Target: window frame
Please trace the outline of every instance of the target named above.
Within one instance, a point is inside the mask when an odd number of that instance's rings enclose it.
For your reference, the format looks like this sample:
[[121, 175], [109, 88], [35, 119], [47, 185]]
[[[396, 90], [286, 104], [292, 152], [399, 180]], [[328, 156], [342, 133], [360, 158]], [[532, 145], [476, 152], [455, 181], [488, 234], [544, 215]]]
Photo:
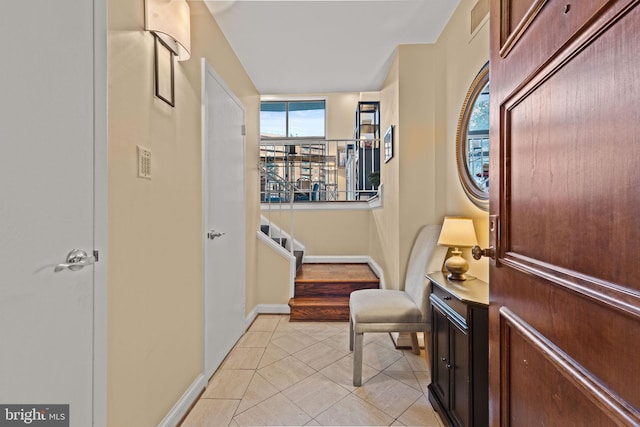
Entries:
[[[464, 191], [468, 198], [474, 205], [483, 210], [488, 211], [489, 207], [489, 192], [488, 188], [481, 188], [476, 181], [469, 170], [468, 157], [469, 150], [468, 146], [469, 136], [486, 136], [487, 140], [490, 135], [481, 131], [469, 131], [468, 127], [472, 111], [479, 97], [483, 92], [485, 87], [490, 84], [489, 73], [489, 63], [487, 62], [478, 73], [470, 86], [462, 106], [458, 123], [456, 135], [456, 161], [459, 178]], [[481, 151], [485, 150], [481, 144]], [[491, 96], [489, 88], [489, 97]]]
[[[326, 139], [327, 131], [327, 100], [324, 98], [284, 98], [280, 99], [276, 98], [271, 98], [267, 99], [261, 99], [260, 104], [260, 117], [262, 115], [262, 105], [269, 103], [285, 103], [285, 136], [262, 136], [262, 118], [260, 118], [260, 141], [283, 140], [308, 139]], [[289, 115], [290, 111], [289, 104], [301, 103], [305, 103], [308, 102], [323, 102], [323, 135], [311, 136], [289, 136], [289, 129], [290, 119]]]

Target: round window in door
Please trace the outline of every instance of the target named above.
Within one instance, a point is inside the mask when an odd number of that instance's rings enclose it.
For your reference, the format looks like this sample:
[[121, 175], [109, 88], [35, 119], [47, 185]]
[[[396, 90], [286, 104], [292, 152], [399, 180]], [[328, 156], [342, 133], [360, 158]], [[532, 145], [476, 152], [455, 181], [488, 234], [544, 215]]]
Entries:
[[487, 63], [480, 71], [471, 85], [463, 104], [458, 124], [456, 140], [456, 154], [459, 177], [466, 194], [475, 205], [484, 210], [488, 210], [489, 204], [489, 77], [489, 64]]

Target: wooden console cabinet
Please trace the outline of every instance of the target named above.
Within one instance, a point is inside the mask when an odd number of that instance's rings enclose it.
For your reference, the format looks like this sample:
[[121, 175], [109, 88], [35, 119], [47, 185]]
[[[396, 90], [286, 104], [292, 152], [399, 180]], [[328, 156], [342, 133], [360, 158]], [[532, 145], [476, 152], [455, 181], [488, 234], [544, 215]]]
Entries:
[[460, 282], [448, 280], [443, 273], [437, 272], [426, 275], [432, 284], [430, 303], [432, 311], [431, 364], [431, 373], [432, 381], [428, 388], [429, 399], [434, 408], [441, 414], [441, 418], [451, 426], [460, 427], [484, 427], [489, 425], [488, 384], [488, 316], [489, 294], [487, 283], [477, 279], [472, 279]]

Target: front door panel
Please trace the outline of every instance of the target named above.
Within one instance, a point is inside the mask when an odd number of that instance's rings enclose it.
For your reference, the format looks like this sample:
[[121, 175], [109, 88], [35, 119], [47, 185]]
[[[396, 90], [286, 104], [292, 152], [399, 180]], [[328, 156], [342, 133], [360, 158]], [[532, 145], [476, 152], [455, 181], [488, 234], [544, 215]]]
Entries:
[[640, 42], [640, 1], [608, 1], [562, 2], [547, 0], [526, 23], [526, 27], [507, 51], [501, 44], [503, 1], [493, 1], [491, 16], [491, 139], [491, 183], [491, 213], [500, 217], [498, 261], [491, 266], [490, 351], [491, 425], [623, 425], [640, 423], [640, 364], [634, 362], [640, 350], [640, 225], [640, 190], [640, 56], [636, 52]]

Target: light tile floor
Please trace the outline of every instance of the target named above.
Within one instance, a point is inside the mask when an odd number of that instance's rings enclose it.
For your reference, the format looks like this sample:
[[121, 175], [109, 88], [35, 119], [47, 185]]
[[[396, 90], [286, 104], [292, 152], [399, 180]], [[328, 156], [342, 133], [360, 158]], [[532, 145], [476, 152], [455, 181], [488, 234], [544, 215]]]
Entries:
[[348, 323], [322, 322], [290, 322], [287, 315], [260, 315], [239, 341], [212, 378], [203, 394], [182, 423], [182, 427], [211, 426], [390, 426], [427, 426], [440, 427], [444, 425], [426, 397], [430, 376], [424, 354], [415, 355], [409, 350], [396, 350], [388, 334], [364, 334], [363, 385], [357, 388], [352, 385], [352, 356], [349, 350]]

